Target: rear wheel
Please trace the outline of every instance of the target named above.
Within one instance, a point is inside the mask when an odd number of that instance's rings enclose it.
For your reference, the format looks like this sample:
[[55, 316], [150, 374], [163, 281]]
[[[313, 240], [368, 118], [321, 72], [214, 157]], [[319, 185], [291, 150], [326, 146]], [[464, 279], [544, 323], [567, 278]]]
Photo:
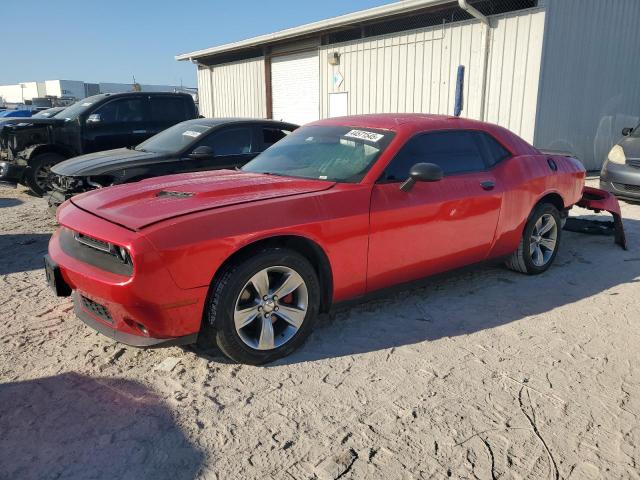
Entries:
[[51, 169], [54, 165], [64, 160], [66, 158], [61, 155], [56, 153], [42, 153], [32, 158], [29, 163], [29, 168], [25, 175], [25, 183], [33, 192], [39, 196], [43, 196], [47, 191], [51, 190], [51, 178], [52, 174]]
[[224, 354], [237, 362], [257, 365], [267, 363], [287, 355], [300, 346], [312, 331], [320, 301], [320, 286], [315, 270], [306, 258], [294, 251], [286, 249], [275, 248], [263, 251], [227, 268], [212, 287], [208, 300], [203, 336], [205, 340], [214, 336], [217, 344]]
[[560, 213], [554, 205], [544, 203], [536, 207], [527, 222], [518, 248], [506, 262], [507, 267], [515, 271], [532, 275], [544, 272], [551, 266], [557, 254], [561, 236], [561, 222]]

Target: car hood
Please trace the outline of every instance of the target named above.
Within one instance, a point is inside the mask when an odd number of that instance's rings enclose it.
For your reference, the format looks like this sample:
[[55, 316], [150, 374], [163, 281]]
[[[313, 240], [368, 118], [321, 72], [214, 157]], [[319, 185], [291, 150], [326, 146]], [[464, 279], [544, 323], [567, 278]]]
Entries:
[[6, 129], [12, 131], [46, 127], [48, 125], [56, 125], [64, 123], [65, 119], [49, 118], [14, 117], [0, 117], [0, 131]]
[[165, 155], [148, 152], [142, 152], [125, 148], [99, 152], [79, 156], [62, 162], [56, 165], [52, 168], [52, 172], [58, 175], [74, 177], [75, 176], [89, 176], [102, 175], [112, 171], [116, 168], [125, 168], [131, 166], [138, 166], [153, 162], [165, 157]]
[[159, 177], [143, 181], [96, 190], [73, 197], [71, 202], [78, 207], [106, 220], [132, 230], [138, 230], [162, 221], [192, 213], [251, 202], [326, 190], [334, 186], [334, 182], [293, 178], [227, 170], [213, 171]]
[[629, 136], [622, 139], [619, 143], [623, 148], [625, 155], [628, 159], [640, 159], [640, 137], [633, 137]]
[[65, 123], [65, 119], [55, 118], [43, 118], [21, 117], [0, 117], [0, 121], [5, 125], [9, 124], [13, 125], [17, 128], [24, 128], [28, 126], [35, 125], [55, 125]]

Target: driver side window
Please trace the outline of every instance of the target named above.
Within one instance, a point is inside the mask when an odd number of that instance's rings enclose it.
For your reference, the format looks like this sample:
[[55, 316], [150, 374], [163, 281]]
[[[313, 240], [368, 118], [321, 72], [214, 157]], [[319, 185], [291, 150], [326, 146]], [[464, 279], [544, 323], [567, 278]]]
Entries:
[[144, 113], [143, 100], [139, 98], [133, 98], [127, 99], [125, 98], [108, 102], [97, 109], [92, 113], [100, 115], [100, 122], [103, 124], [121, 123], [142, 122], [144, 119]]
[[417, 163], [432, 163], [441, 167], [445, 175], [451, 175], [485, 170], [486, 166], [481, 149], [475, 133], [470, 131], [457, 131], [453, 130], [439, 132], [419, 134], [408, 141], [387, 167], [381, 178], [381, 182], [395, 182], [404, 181], [408, 178], [410, 168]]
[[251, 129], [246, 127], [234, 127], [218, 131], [213, 133], [201, 141], [197, 146], [211, 146], [216, 156], [251, 154], [252, 148]]

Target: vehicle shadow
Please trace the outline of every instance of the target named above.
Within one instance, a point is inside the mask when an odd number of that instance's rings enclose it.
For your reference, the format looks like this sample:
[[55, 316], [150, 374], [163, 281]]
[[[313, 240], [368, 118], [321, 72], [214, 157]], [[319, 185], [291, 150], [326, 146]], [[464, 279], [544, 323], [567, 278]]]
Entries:
[[270, 365], [275, 366], [364, 353], [474, 333], [518, 321], [527, 317], [540, 316], [559, 307], [566, 306], [603, 292], [614, 295], [616, 286], [628, 283], [640, 283], [639, 221], [626, 219], [625, 224], [630, 248], [626, 252], [613, 243], [613, 237], [588, 235], [564, 231], [560, 251], [553, 267], [540, 276], [529, 276], [509, 271], [500, 264], [480, 265], [433, 277], [416, 284], [377, 294], [376, 298], [337, 308], [333, 315], [320, 321], [310, 339], [297, 352]]
[[203, 461], [203, 454], [191, 444], [175, 422], [169, 409], [156, 394], [140, 383], [122, 379], [92, 378], [74, 373], [0, 385], [0, 478], [55, 478], [86, 479], [90, 478], [121, 479], [190, 479], [196, 477]]
[[0, 236], [0, 275], [36, 270], [43, 267], [43, 257], [47, 252], [50, 234], [6, 234]]
[[17, 206], [22, 204], [23, 202], [22, 200], [15, 198], [0, 198], [0, 209], [3, 208], [8, 208]]

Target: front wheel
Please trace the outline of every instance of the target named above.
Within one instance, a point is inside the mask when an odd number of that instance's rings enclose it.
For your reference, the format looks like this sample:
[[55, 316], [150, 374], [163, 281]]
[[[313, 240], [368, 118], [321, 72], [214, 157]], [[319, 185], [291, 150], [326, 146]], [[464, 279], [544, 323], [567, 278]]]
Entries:
[[554, 205], [544, 203], [536, 207], [527, 222], [518, 248], [506, 262], [507, 267], [515, 271], [532, 275], [543, 273], [551, 266], [557, 254], [561, 238], [562, 224], [560, 213]]
[[62, 155], [55, 153], [42, 153], [32, 158], [29, 162], [29, 168], [25, 174], [25, 183], [35, 194], [41, 197], [48, 191], [51, 190], [51, 177], [52, 175], [51, 168], [58, 163], [66, 159]]
[[301, 345], [311, 332], [318, 312], [320, 299], [320, 286], [315, 270], [306, 258], [293, 250], [275, 248], [265, 250], [228, 267], [213, 284], [208, 299], [203, 338], [212, 338], [208, 333], [215, 333], [216, 344], [224, 354], [237, 362], [257, 365], [267, 363], [288, 355]]

